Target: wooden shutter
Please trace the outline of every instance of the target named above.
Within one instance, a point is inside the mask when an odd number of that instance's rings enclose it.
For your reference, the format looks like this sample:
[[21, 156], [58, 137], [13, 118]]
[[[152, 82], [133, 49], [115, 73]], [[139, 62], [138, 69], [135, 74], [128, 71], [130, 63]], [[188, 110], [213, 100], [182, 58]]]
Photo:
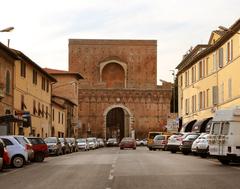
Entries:
[[219, 68], [222, 68], [223, 66], [223, 48], [220, 48], [219, 51]]
[[213, 105], [217, 105], [218, 103], [218, 86], [213, 86], [212, 88], [213, 94], [212, 92], [212, 97]]

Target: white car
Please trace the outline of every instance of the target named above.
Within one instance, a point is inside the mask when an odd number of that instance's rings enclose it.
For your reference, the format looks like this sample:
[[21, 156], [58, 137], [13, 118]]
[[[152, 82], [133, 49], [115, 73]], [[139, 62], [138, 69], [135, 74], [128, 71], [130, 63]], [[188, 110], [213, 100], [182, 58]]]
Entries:
[[179, 151], [180, 151], [180, 145], [182, 144], [182, 140], [189, 134], [191, 133], [178, 133], [180, 134], [172, 135], [168, 138], [167, 149], [168, 150], [172, 152], [170, 153], [175, 153]]
[[209, 134], [206, 134], [204, 135], [199, 138], [199, 142], [197, 143], [196, 150], [199, 155], [203, 158], [206, 158], [209, 153], [209, 149], [208, 138]]
[[97, 147], [97, 139], [94, 137], [89, 137], [91, 138], [87, 138], [89, 144], [89, 148], [92, 149], [96, 149]]
[[197, 145], [204, 135], [206, 135], [206, 133], [201, 133], [201, 135], [194, 141], [192, 145], [191, 150], [194, 154], [197, 154]]
[[84, 138], [81, 138], [77, 139], [77, 141], [78, 149], [86, 151], [90, 150], [89, 149], [89, 141], [88, 143], [87, 139]]
[[17, 167], [15, 168], [19, 168], [21, 167], [29, 160], [28, 155], [28, 150], [29, 148], [28, 143], [31, 143], [23, 136], [0, 136], [0, 137], [4, 142], [6, 146], [7, 152], [8, 150], [9, 157], [11, 161], [12, 166]]

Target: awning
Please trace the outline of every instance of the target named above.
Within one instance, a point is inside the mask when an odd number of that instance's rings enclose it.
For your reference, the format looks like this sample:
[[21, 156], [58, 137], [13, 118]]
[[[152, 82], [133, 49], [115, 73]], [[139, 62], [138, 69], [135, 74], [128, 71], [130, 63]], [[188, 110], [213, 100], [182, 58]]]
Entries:
[[212, 121], [212, 117], [208, 117], [210, 118], [207, 118], [200, 120], [196, 122], [195, 123], [192, 128], [192, 132], [197, 132], [199, 133], [206, 132], [206, 129], [208, 124], [211, 119]]
[[11, 115], [3, 115], [5, 116], [0, 116], [0, 123], [3, 122], [24, 122], [25, 120], [21, 118], [17, 117], [19, 116]]
[[197, 120], [194, 120], [184, 123], [181, 129], [181, 132], [191, 132], [192, 130], [193, 125], [194, 125]]

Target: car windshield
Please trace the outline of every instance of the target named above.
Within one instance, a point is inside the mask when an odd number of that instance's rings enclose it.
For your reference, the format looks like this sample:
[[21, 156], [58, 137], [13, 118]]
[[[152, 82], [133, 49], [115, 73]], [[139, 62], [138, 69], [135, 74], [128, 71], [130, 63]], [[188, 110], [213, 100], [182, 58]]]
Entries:
[[155, 139], [153, 138], [157, 135], [160, 135], [162, 133], [156, 132], [154, 133], [149, 133], [149, 139]]
[[64, 138], [59, 138], [60, 142], [64, 142]]
[[57, 141], [58, 140], [54, 137], [49, 137], [51, 138], [47, 138], [43, 140], [47, 143], [56, 143]]
[[154, 140], [165, 140], [165, 136], [163, 135], [158, 135], [154, 137]]
[[69, 138], [66, 138], [66, 140], [69, 144], [70, 143], [73, 141]]
[[199, 135], [189, 135], [184, 139], [187, 140], [191, 140], [191, 141], [196, 139]]
[[33, 144], [45, 144], [43, 140], [40, 138], [28, 138], [29, 141]]
[[109, 138], [108, 141], [111, 142], [115, 142], [117, 140], [114, 138]]
[[25, 145], [30, 143], [29, 140], [28, 140], [24, 137], [14, 137], [19, 143], [20, 144], [24, 146], [25, 146]]
[[77, 142], [79, 143], [83, 142], [82, 143], [86, 142], [86, 139], [77, 139]]
[[125, 142], [129, 141], [133, 141], [133, 139], [131, 138], [123, 138], [122, 141]]

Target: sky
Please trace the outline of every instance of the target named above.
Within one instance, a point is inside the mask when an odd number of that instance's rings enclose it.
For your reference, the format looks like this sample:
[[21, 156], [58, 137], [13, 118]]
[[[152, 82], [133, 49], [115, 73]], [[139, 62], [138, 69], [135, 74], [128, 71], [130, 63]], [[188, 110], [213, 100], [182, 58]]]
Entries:
[[153, 39], [158, 41], [157, 54], [157, 81], [161, 80], [173, 81], [172, 72], [182, 59], [183, 54], [187, 52], [191, 46], [208, 43], [211, 32], [216, 29], [221, 25], [228, 27], [240, 18], [239, 10], [240, 6], [240, 0], [41, 0], [37, 1], [31, 0], [6, 0], [1, 2], [0, 17], [0, 30], [10, 26], [14, 27], [14, 31], [7, 33], [0, 33], [0, 41], [6, 45], [9, 38], [10, 40], [10, 47], [21, 51], [31, 59], [42, 67], [48, 67], [58, 69], [68, 70], [68, 40], [72, 38], [87, 39]]

